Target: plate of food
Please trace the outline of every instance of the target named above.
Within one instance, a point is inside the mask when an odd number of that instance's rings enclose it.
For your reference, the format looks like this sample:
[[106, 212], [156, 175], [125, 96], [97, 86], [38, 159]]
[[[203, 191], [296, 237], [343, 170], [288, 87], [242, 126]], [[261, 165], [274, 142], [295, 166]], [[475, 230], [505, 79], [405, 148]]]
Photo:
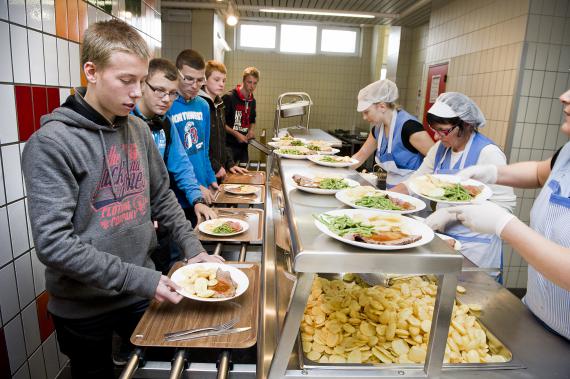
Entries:
[[325, 234], [344, 243], [373, 250], [397, 250], [420, 246], [429, 243], [434, 237], [434, 231], [423, 223], [405, 216], [373, 210], [349, 209], [341, 209], [323, 213], [315, 217], [314, 223], [319, 230]]
[[311, 155], [308, 159], [313, 162], [320, 165], [330, 167], [335, 167], [339, 168], [348, 167], [358, 163], [358, 160], [352, 158], [348, 156], [323, 155], [322, 155]]
[[311, 177], [300, 175], [293, 175], [292, 179], [296, 188], [303, 191], [316, 194], [329, 195], [334, 194], [343, 189], [359, 186], [359, 183], [351, 179], [345, 178], [341, 176], [329, 175], [316, 175]]
[[411, 196], [395, 192], [379, 190], [371, 186], [359, 186], [359, 187], [344, 189], [336, 193], [336, 198], [343, 203], [351, 207], [359, 209], [376, 209], [391, 213], [407, 214], [417, 212], [425, 208], [425, 202]]
[[426, 175], [420, 176], [411, 180], [409, 187], [411, 191], [420, 196], [433, 201], [450, 204], [466, 204], [480, 202], [487, 200], [492, 196], [492, 191], [488, 186], [481, 182], [472, 179], [461, 181], [460, 177], [453, 175], [436, 174], [432, 175]]
[[283, 158], [296, 159], [306, 159], [309, 155], [313, 155], [315, 153], [305, 147], [296, 147], [290, 146], [292, 147], [283, 147], [273, 151], [278, 155]]
[[203, 222], [198, 225], [198, 229], [203, 233], [213, 236], [223, 237], [232, 236], [243, 233], [249, 229], [249, 225], [246, 221], [235, 218], [217, 218], [209, 220]]
[[290, 141], [288, 142], [296, 141], [300, 141], [304, 143], [307, 141], [305, 140], [307, 139], [294, 137], [290, 135], [283, 135], [285, 136], [278, 137], [274, 137], [271, 139], [275, 142], [281, 142]]
[[236, 185], [224, 185], [224, 191], [225, 191], [232, 194], [241, 195], [245, 195], [254, 194], [258, 192], [260, 187], [256, 187], [251, 185], [238, 184], [234, 184]]
[[266, 143], [270, 146], [277, 148], [291, 146], [305, 146], [305, 142], [302, 140], [298, 139], [294, 139], [292, 140], [272, 141]]
[[311, 140], [313, 141], [308, 141], [305, 143], [305, 147], [312, 151], [316, 154], [335, 154], [339, 152], [339, 150], [332, 147], [330, 143], [323, 141], [315, 140]]
[[188, 298], [200, 301], [209, 302], [217, 302], [230, 300], [238, 297], [246, 291], [249, 285], [249, 281], [247, 275], [239, 269], [227, 264], [207, 262], [190, 264], [178, 268], [172, 275], [171, 279], [182, 288], [176, 292]]

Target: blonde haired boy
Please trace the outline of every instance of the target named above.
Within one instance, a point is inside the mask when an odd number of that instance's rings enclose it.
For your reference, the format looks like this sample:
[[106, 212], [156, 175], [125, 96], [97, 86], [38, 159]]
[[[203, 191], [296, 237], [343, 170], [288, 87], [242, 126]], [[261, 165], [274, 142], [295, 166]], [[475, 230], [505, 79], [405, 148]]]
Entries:
[[48, 308], [53, 317], [61, 351], [70, 357], [72, 378], [114, 378], [111, 351], [113, 331], [127, 341], [148, 304], [148, 299], [178, 303], [182, 297], [174, 291], [178, 286], [155, 269], [149, 256], [157, 242], [151, 215], [169, 230], [188, 258], [198, 261], [210, 258], [196, 237], [169, 187], [168, 173], [154, 144], [148, 127], [139, 119], [129, 115], [141, 95], [141, 85], [147, 74], [149, 51], [144, 41], [135, 30], [123, 22], [115, 20], [93, 24], [86, 30], [82, 51], [81, 60], [88, 88], [77, 88], [61, 107], [41, 119], [42, 126], [28, 141], [23, 153], [23, 162], [32, 230], [38, 257], [46, 266], [46, 287], [50, 297]]

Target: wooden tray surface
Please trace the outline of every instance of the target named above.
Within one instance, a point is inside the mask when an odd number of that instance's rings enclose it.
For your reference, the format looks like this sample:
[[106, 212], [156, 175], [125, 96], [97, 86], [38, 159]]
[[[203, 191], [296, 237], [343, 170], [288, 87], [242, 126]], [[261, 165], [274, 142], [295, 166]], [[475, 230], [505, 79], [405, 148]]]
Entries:
[[[259, 305], [259, 288], [260, 268], [259, 263], [253, 262], [226, 262], [244, 271], [249, 280], [249, 286], [245, 293], [236, 299], [224, 302], [201, 302], [185, 298], [180, 303], [175, 304], [153, 300], [136, 327], [130, 339], [133, 344], [137, 346], [168, 347], [191, 348], [189, 347], [227, 349], [242, 349], [251, 347], [256, 343]], [[168, 342], [163, 339], [165, 333], [218, 325], [233, 318], [240, 315], [240, 321], [233, 327], [251, 327], [251, 330], [239, 333], [216, 336], [205, 337], [192, 340]], [[184, 264], [180, 262], [173, 266], [170, 274]]]
[[[197, 224], [195, 231], [200, 241], [217, 242], [248, 242], [254, 244], [262, 242], [264, 223], [264, 212], [262, 209], [250, 208], [211, 208], [217, 212], [219, 217], [224, 218], [234, 218], [249, 222], [249, 229], [245, 232], [237, 235], [226, 237], [214, 236], [203, 233], [199, 230], [198, 226], [202, 221]], [[224, 213], [225, 211], [229, 213]]]
[[261, 185], [265, 184], [265, 172], [261, 171], [250, 171], [246, 174], [234, 174], [230, 173], [225, 177], [224, 183], [229, 184], [252, 184]]
[[[265, 185], [252, 185], [261, 189], [254, 194], [248, 195], [236, 195], [229, 193], [225, 191], [225, 186], [229, 184], [221, 184], [220, 189], [215, 196], [214, 203], [221, 204], [259, 204], [264, 203], [265, 195]], [[232, 186], [235, 184], [230, 184], [228, 185]]]

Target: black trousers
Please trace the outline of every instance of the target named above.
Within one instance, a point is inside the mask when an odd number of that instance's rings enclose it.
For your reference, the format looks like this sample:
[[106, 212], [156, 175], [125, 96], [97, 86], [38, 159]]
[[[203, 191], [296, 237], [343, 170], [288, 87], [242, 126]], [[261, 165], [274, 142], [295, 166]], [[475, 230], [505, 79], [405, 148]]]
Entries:
[[248, 154], [248, 147], [249, 145], [245, 143], [240, 143], [236, 145], [228, 145], [232, 152], [232, 155], [234, 162], [239, 163], [246, 163], [249, 161]]
[[129, 341], [132, 333], [149, 304], [149, 300], [143, 300], [132, 305], [97, 316], [80, 319], [68, 319], [52, 315], [57, 333], [57, 337], [61, 351], [70, 358], [72, 379], [114, 379], [114, 367], [112, 359], [112, 344], [113, 332], [117, 333], [124, 341]]

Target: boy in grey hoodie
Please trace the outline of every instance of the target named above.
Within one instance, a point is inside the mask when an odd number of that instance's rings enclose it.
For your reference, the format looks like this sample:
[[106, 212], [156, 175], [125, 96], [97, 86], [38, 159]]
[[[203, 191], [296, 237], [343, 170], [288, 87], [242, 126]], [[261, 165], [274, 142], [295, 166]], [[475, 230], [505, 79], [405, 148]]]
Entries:
[[181, 299], [176, 284], [155, 269], [149, 255], [157, 244], [152, 218], [158, 220], [172, 235], [187, 257], [193, 262], [222, 259], [207, 254], [195, 235], [169, 186], [168, 174], [148, 127], [140, 119], [129, 115], [141, 95], [141, 83], [147, 74], [149, 52], [145, 42], [134, 29], [120, 21], [114, 20], [92, 24], [85, 32], [81, 60], [88, 84], [87, 90], [79, 89], [60, 108], [41, 118], [42, 127], [27, 142], [23, 155], [23, 163], [32, 229], [38, 258], [46, 265], [46, 285], [50, 298], [48, 309], [53, 316], [60, 348], [70, 358], [73, 378], [113, 378], [111, 342], [113, 331], [128, 340], [150, 299], [178, 303]]

